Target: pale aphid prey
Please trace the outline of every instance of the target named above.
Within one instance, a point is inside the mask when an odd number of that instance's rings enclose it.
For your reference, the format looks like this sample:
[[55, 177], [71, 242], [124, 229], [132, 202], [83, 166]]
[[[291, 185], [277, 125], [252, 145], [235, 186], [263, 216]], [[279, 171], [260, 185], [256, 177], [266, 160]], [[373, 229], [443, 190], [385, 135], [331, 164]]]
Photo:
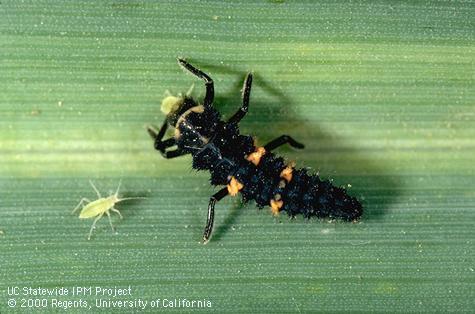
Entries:
[[135, 199], [144, 199], [144, 197], [139, 197], [119, 198], [118, 194], [121, 185], [121, 181], [120, 181], [116, 191], [114, 194], [107, 197], [102, 197], [99, 191], [94, 185], [92, 181], [89, 182], [96, 193], [98, 197], [98, 199], [94, 201], [90, 201], [90, 200], [86, 198], [82, 198], [78, 205], [74, 208], [73, 213], [81, 207], [85, 203], [87, 204], [82, 207], [79, 217], [80, 219], [91, 218], [96, 217], [92, 225], [88, 236], [88, 240], [90, 240], [93, 231], [95, 227], [97, 221], [105, 214], [107, 214], [113, 232], [115, 232], [110, 215], [110, 211], [117, 213], [122, 220], [123, 217], [118, 209], [114, 208], [114, 205], [119, 202], [126, 200]]

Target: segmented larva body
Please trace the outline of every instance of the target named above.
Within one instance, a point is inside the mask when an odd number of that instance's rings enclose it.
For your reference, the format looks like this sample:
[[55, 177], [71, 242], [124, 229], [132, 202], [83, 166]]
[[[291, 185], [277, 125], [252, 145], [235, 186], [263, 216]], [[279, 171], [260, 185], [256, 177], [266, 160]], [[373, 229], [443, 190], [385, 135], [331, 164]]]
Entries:
[[[235, 196], [240, 193], [244, 201], [255, 201], [260, 208], [270, 206], [274, 216], [285, 210], [290, 216], [301, 214], [307, 217], [328, 217], [352, 220], [359, 218], [362, 214], [362, 207], [357, 199], [348, 195], [344, 189], [334, 186], [328, 181], [322, 181], [317, 174], [310, 175], [305, 169], [296, 169], [292, 163], [286, 163], [284, 159], [273, 154], [272, 150], [284, 144], [301, 149], [305, 146], [288, 135], [282, 135], [261, 147], [255, 145], [252, 136], [240, 135], [238, 124], [248, 111], [252, 79], [252, 74], [248, 73], [244, 82], [241, 108], [226, 121], [222, 121], [219, 112], [213, 107], [214, 91], [213, 80], [205, 73], [182, 59], [177, 59], [180, 65], [205, 83], [206, 93], [202, 104], [199, 104], [188, 95], [168, 96], [162, 102], [161, 109], [167, 116], [159, 132], [150, 126], [147, 130], [153, 139], [155, 147], [165, 158], [169, 159], [189, 154], [193, 157], [193, 168], [197, 170], [208, 170], [211, 174], [211, 184], [224, 187], [209, 198], [207, 221], [203, 236], [204, 243], [209, 241], [213, 227], [215, 203], [228, 195]], [[174, 136], [163, 141], [168, 126], [174, 128]]]
[[[250, 136], [240, 135], [237, 124], [227, 124], [221, 120], [218, 112], [212, 108], [205, 108], [201, 106], [194, 106], [176, 126], [179, 136], [175, 138], [179, 148], [190, 152], [193, 157], [193, 168], [199, 170], [208, 170], [211, 174], [211, 185], [226, 185], [231, 196], [241, 194], [244, 201], [255, 201], [260, 209], [269, 205], [274, 216], [283, 210], [291, 216], [301, 214], [308, 218], [313, 216], [339, 218], [346, 220], [353, 220], [359, 218], [362, 213], [362, 207], [357, 199], [348, 195], [344, 189], [335, 186], [327, 180], [322, 181], [317, 174], [309, 175], [305, 169], [296, 169], [292, 163], [287, 163], [283, 158], [254, 145], [254, 139]], [[203, 141], [207, 142], [204, 146], [196, 145], [197, 141]], [[205, 124], [209, 127], [196, 127]]]

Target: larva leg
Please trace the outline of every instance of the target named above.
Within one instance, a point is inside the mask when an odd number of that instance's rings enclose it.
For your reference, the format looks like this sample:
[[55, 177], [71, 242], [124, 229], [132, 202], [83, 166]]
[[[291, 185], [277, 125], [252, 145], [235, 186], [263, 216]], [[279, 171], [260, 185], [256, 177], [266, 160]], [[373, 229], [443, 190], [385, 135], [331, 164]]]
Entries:
[[228, 120], [228, 123], [239, 123], [242, 118], [247, 114], [248, 110], [250, 96], [252, 81], [252, 74], [248, 73], [245, 79], [243, 87], [242, 101], [242, 105], [240, 109]]
[[228, 191], [227, 186], [216, 193], [212, 196], [211, 197], [209, 202], [208, 211], [207, 221], [203, 236], [203, 243], [206, 244], [209, 240], [212, 232], [214, 221], [214, 209], [216, 202], [220, 201], [223, 198], [228, 195]]
[[279, 137], [266, 144], [264, 147], [266, 151], [271, 151], [287, 143], [292, 147], [300, 149], [303, 149], [305, 146], [297, 141], [291, 137], [287, 135], [283, 135]]
[[183, 59], [178, 58], [178, 63], [184, 68], [205, 82], [206, 92], [203, 105], [206, 107], [210, 107], [212, 105], [214, 98], [214, 85], [213, 81], [207, 74], [196, 68]]

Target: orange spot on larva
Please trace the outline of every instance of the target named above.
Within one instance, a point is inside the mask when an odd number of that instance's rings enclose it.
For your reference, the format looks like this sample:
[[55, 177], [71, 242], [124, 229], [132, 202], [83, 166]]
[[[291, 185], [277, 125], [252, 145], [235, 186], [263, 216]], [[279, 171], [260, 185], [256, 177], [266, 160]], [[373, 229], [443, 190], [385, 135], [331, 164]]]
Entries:
[[280, 174], [280, 177], [284, 178], [287, 182], [290, 182], [292, 178], [293, 166], [295, 165], [292, 163], [285, 168], [284, 168]]
[[227, 186], [228, 191], [231, 196], [233, 196], [237, 195], [240, 190], [244, 187], [242, 183], [241, 183], [233, 176]]
[[257, 147], [255, 152], [252, 153], [248, 155], [246, 159], [251, 162], [255, 165], [257, 166], [259, 164], [262, 157], [266, 152], [265, 148], [263, 147]]
[[275, 201], [277, 200], [271, 199], [270, 201], [270, 205], [272, 213], [275, 216], [279, 215], [280, 208], [283, 206], [283, 201], [281, 200]]

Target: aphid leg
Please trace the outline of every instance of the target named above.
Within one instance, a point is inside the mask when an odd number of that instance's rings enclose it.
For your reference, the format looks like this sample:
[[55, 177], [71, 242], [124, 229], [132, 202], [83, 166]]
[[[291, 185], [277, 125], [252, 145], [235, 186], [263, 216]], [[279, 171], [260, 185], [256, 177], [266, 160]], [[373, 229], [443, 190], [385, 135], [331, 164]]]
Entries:
[[111, 208], [111, 211], [115, 212], [119, 215], [120, 219], [123, 219], [123, 217], [120, 212], [120, 211], [115, 208]]
[[98, 198], [102, 198], [101, 194], [100, 193], [93, 183], [92, 180], [89, 180], [90, 185], [92, 186], [96, 193], [98, 197]]
[[213, 81], [207, 74], [196, 68], [183, 59], [178, 58], [178, 62], [180, 66], [181, 66], [190, 72], [194, 75], [201, 79], [205, 82], [206, 90], [206, 94], [205, 96], [203, 105], [206, 107], [210, 107], [212, 105], [214, 98], [214, 85]]
[[101, 213], [94, 221], [90, 229], [89, 235], [88, 236], [88, 240], [90, 240], [92, 233], [95, 228], [96, 222], [102, 217], [104, 213]]
[[243, 85], [242, 104], [241, 108], [228, 120], [228, 123], [239, 123], [240, 120], [247, 114], [248, 110], [250, 94], [251, 90], [252, 80], [252, 74], [248, 73], [246, 77]]
[[290, 146], [295, 148], [302, 149], [305, 147], [304, 144], [301, 144], [291, 137], [287, 135], [283, 135], [279, 137], [266, 144], [264, 147], [266, 151], [271, 151], [277, 148], [278, 147], [288, 143]]
[[213, 228], [214, 220], [214, 209], [216, 202], [220, 201], [223, 198], [229, 194], [227, 186], [216, 193], [212, 196], [211, 197], [209, 202], [208, 211], [207, 221], [203, 236], [203, 243], [205, 244], [209, 241], [211, 233]]
[[115, 233], [115, 230], [112, 223], [111, 216], [109, 212], [110, 211], [106, 211], [106, 215], [107, 214], [110, 225], [113, 232]]
[[80, 208], [84, 201], [85, 202], [89, 203], [91, 202], [90, 200], [86, 198], [82, 198], [77, 206], [73, 209], [72, 213], [73, 213], [78, 209]]

